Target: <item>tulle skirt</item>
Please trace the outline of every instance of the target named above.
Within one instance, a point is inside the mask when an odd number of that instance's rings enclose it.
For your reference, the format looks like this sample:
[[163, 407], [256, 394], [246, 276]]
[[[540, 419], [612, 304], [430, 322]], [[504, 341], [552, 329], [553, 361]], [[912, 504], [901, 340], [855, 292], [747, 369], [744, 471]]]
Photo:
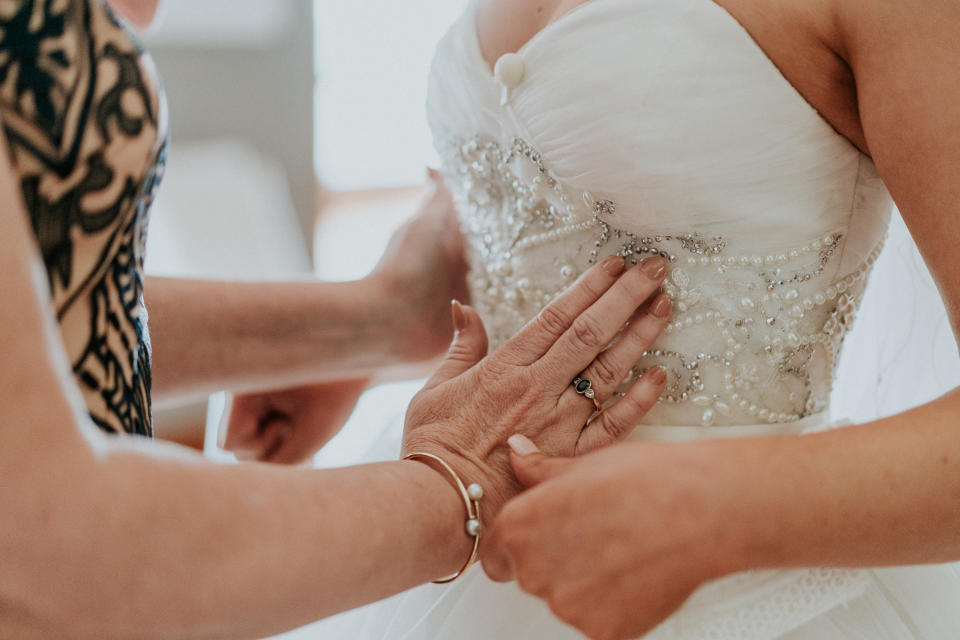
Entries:
[[[798, 626], [786, 610], [766, 609], [761, 617], [753, 617], [746, 608], [738, 617], [735, 604], [731, 603], [734, 626], [720, 621], [685, 630], [682, 624], [661, 627], [649, 638], [752, 640], [779, 638], [783, 640], [953, 640], [960, 637], [960, 573], [954, 564], [868, 571], [868, 585], [862, 594], [835, 605]], [[385, 601], [344, 614], [295, 633], [296, 639], [417, 640], [453, 639], [462, 640], [517, 639], [534, 640], [582, 640], [585, 636], [556, 620], [542, 602], [521, 592], [511, 584], [503, 585], [490, 582], [476, 567], [463, 581], [448, 587], [433, 585], [418, 588]], [[672, 621], [679, 622], [682, 613]]]
[[[649, 640], [886, 640], [960, 640], [960, 563], [857, 571], [830, 569], [764, 571], [737, 574], [704, 586], [674, 615], [645, 638]], [[476, 567], [453, 585], [427, 585], [322, 622], [289, 635], [285, 639], [329, 638], [357, 640], [486, 640], [495, 639], [566, 640], [582, 639], [584, 635], [558, 621], [543, 602], [520, 591], [515, 585], [490, 582], [480, 568]], [[648, 440], [687, 440], [705, 437], [735, 437], [783, 431], [783, 426], [722, 427], [641, 427], [633, 437]], [[814, 417], [791, 427], [796, 433], [817, 431], [843, 425]], [[374, 457], [390, 457], [385, 446]]]

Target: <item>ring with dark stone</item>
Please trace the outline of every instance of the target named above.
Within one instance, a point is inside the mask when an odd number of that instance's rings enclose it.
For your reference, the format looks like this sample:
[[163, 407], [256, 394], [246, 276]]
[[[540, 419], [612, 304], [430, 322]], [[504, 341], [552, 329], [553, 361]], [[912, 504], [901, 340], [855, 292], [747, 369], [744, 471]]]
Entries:
[[592, 386], [592, 382], [588, 379], [577, 376], [572, 382], [576, 392], [592, 401], [598, 412], [602, 409], [596, 398], [596, 393]]

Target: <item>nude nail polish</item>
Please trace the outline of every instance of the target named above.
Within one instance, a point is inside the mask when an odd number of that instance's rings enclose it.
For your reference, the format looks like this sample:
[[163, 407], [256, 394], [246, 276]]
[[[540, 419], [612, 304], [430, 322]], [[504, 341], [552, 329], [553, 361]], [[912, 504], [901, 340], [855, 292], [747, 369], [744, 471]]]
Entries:
[[539, 451], [536, 445], [528, 438], [520, 434], [517, 434], [508, 439], [508, 444], [513, 452], [517, 455], [522, 456], [530, 455]]
[[666, 370], [662, 367], [657, 366], [651, 369], [649, 374], [649, 378], [652, 383], [659, 386], [665, 384], [667, 380], [667, 375]]
[[601, 262], [601, 266], [605, 272], [614, 277], [619, 276], [624, 271], [625, 263], [623, 258], [618, 256], [610, 256]]
[[649, 258], [641, 264], [641, 268], [647, 276], [654, 280], [660, 280], [666, 275], [666, 264], [664, 260], [658, 256], [654, 258]]
[[451, 300], [452, 319], [455, 332], [460, 332], [466, 327], [467, 321], [466, 315], [461, 304], [456, 300]]
[[667, 294], [661, 294], [652, 305], [651, 310], [652, 315], [659, 318], [665, 318], [669, 316], [672, 310], [672, 298]]

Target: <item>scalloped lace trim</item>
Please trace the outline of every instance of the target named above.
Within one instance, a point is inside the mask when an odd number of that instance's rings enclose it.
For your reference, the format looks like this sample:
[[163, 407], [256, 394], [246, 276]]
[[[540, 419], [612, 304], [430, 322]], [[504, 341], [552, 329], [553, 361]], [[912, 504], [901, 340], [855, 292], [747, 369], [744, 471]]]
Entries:
[[764, 571], [739, 574], [718, 580], [703, 587], [675, 614], [662, 625], [646, 636], [645, 640], [768, 640], [778, 637], [797, 628], [830, 610], [864, 594], [870, 583], [869, 572], [857, 570], [827, 569], [805, 569], [785, 571]]

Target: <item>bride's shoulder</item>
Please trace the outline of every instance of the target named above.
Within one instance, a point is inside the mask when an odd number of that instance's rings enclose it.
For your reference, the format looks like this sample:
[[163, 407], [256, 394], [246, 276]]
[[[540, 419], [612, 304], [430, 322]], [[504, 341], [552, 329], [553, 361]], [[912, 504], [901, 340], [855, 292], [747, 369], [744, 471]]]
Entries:
[[902, 64], [915, 65], [946, 63], [955, 69], [959, 44], [957, 27], [960, 23], [960, 0], [922, 0], [906, 3], [901, 0], [864, 0], [856, 2], [845, 0], [712, 0], [737, 19], [785, 76], [797, 89], [837, 130], [866, 153], [869, 146], [861, 118], [861, 90], [867, 77], [887, 74], [891, 60], [900, 59]]
[[918, 0], [911, 2], [896, 0], [864, 0], [857, 2], [830, 0], [835, 6], [832, 16], [835, 24], [835, 50], [849, 67], [856, 81], [859, 102], [876, 94], [909, 101], [920, 97], [929, 98], [928, 105], [949, 95], [949, 100], [956, 104], [958, 83], [957, 62], [960, 57], [960, 0]]
[[715, 3], [736, 19], [782, 74], [813, 107], [838, 131], [862, 150], [867, 151], [857, 107], [855, 78], [844, 56], [843, 32], [838, 14], [839, 6], [845, 0], [779, 0], [772, 2], [761, 0], [707, 0]]
[[[937, 42], [938, 34], [948, 34], [955, 39], [960, 18], [960, 0], [919, 0], [907, 3], [897, 0], [865, 0], [861, 2], [846, 2], [842, 0], [829, 0], [835, 7], [835, 17], [841, 31], [840, 37], [852, 56], [859, 47], [870, 46], [892, 38], [915, 46], [922, 41]], [[924, 47], [918, 47], [918, 53], [924, 51]]]
[[960, 189], [955, 168], [960, 166], [960, 100], [960, 30], [960, 0], [861, 0], [853, 3], [839, 0], [838, 17], [847, 59], [856, 78], [857, 96], [870, 149], [878, 169], [911, 232], [945, 300], [956, 334], [960, 336], [960, 260], [956, 249], [960, 231], [960, 216], [956, 215]]

